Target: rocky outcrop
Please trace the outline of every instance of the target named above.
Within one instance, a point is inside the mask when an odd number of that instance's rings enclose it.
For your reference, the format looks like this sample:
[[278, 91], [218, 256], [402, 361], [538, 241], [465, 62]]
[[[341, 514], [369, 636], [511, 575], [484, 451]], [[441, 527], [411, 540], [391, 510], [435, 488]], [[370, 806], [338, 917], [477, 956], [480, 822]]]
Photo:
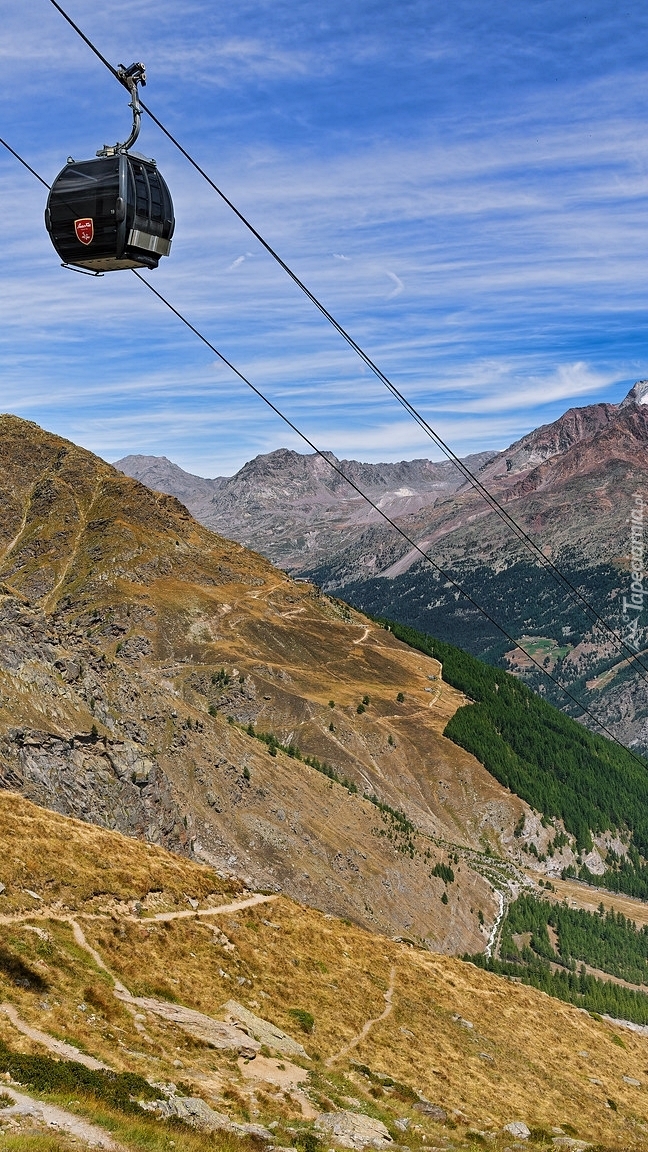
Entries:
[[181, 1097], [173, 1095], [169, 1099], [140, 1104], [146, 1110], [155, 1112], [163, 1118], [176, 1118], [204, 1132], [223, 1132], [241, 1136], [252, 1136], [258, 1140], [270, 1142], [273, 1138], [272, 1133], [262, 1125], [251, 1123], [237, 1123], [232, 1121], [225, 1115], [214, 1110], [200, 1098], [192, 1097]]
[[262, 1046], [259, 1042], [239, 1027], [217, 1020], [200, 1012], [171, 1002], [161, 1001], [148, 997], [134, 997], [129, 995], [123, 998], [145, 1011], [177, 1025], [190, 1036], [215, 1049], [222, 1051], [231, 1051], [246, 1059], [253, 1059]]
[[308, 1058], [304, 1047], [287, 1034], [269, 1022], [257, 1016], [234, 1000], [229, 1000], [222, 1006], [229, 1019], [242, 1024], [251, 1035], [262, 1044], [289, 1057], [298, 1056], [304, 1058]]
[[327, 1134], [343, 1147], [353, 1149], [361, 1149], [368, 1147], [379, 1149], [388, 1148], [393, 1142], [385, 1125], [380, 1121], [364, 1114], [350, 1111], [340, 1111], [321, 1114], [315, 1122], [315, 1128]]
[[76, 733], [67, 738], [48, 732], [11, 727], [0, 739], [0, 787], [23, 791], [25, 796], [64, 815], [73, 815], [111, 829], [142, 837], [175, 850], [188, 850], [189, 840], [168, 780], [155, 761], [147, 756], [137, 744], [127, 741], [100, 740], [94, 733]]
[[531, 1133], [529, 1128], [525, 1122], [521, 1121], [513, 1121], [504, 1126], [503, 1132], [508, 1134], [518, 1139], [527, 1140]]

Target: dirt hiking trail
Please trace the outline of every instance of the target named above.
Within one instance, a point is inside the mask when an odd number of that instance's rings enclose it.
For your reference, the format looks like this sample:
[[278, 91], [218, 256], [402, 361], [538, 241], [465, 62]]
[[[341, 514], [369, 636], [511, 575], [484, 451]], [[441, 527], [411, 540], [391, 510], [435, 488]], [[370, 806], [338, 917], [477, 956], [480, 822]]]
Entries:
[[380, 1016], [366, 1021], [360, 1033], [358, 1034], [341, 1049], [335, 1054], [327, 1059], [326, 1066], [331, 1067], [334, 1062], [344, 1057], [364, 1040], [374, 1025], [378, 1024], [389, 1016], [392, 1010], [392, 1001], [395, 988], [396, 969], [392, 965], [390, 973], [390, 981], [388, 989], [384, 994], [384, 998], [386, 1006], [384, 1010]]

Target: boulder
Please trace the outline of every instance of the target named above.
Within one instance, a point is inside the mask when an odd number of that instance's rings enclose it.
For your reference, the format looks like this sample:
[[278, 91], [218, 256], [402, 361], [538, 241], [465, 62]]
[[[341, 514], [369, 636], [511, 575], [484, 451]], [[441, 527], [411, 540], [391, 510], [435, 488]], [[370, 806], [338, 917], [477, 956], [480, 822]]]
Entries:
[[529, 1138], [530, 1134], [530, 1129], [523, 1121], [514, 1121], [504, 1126], [503, 1131], [515, 1137], [515, 1138], [525, 1140]]
[[192, 1037], [218, 1050], [237, 1052], [240, 1056], [250, 1059], [254, 1058], [262, 1045], [241, 1029], [229, 1023], [225, 1023], [192, 1009], [176, 1004], [147, 997], [125, 997], [120, 997], [144, 1010], [175, 1024]]
[[339, 1144], [346, 1148], [355, 1149], [362, 1149], [368, 1146], [378, 1149], [384, 1149], [393, 1143], [386, 1126], [382, 1122], [366, 1115], [349, 1111], [332, 1112], [319, 1115], [315, 1122], [315, 1128], [326, 1132]]
[[234, 1000], [228, 1000], [223, 1006], [223, 1010], [227, 1013], [230, 1019], [244, 1026], [247, 1031], [259, 1042], [287, 1056], [294, 1056], [307, 1057], [307, 1053], [301, 1044], [269, 1022], [257, 1016]]
[[426, 1100], [422, 1100], [414, 1105], [414, 1109], [420, 1112], [434, 1120], [440, 1123], [444, 1123], [447, 1118], [447, 1114], [445, 1110], [439, 1106], [432, 1103]]
[[566, 1136], [560, 1136], [552, 1138], [552, 1143], [556, 1149], [565, 1149], [569, 1152], [585, 1152], [585, 1150], [593, 1146], [589, 1143]]
[[202, 1131], [223, 1131], [239, 1135], [253, 1136], [264, 1141], [272, 1142], [273, 1134], [260, 1124], [239, 1124], [232, 1121], [225, 1115], [214, 1110], [201, 1098], [180, 1097], [174, 1096], [167, 1100], [154, 1101], [147, 1108], [166, 1118], [174, 1117]]

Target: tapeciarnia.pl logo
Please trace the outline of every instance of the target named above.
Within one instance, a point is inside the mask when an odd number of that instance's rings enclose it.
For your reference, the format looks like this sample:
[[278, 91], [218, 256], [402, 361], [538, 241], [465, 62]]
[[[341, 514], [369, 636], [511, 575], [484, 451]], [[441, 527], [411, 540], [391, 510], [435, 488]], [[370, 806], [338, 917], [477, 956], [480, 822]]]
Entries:
[[634, 503], [629, 517], [630, 531], [630, 551], [631, 573], [630, 596], [624, 595], [622, 601], [622, 612], [624, 620], [624, 640], [638, 650], [639, 619], [644, 605], [644, 598], [648, 592], [643, 586], [644, 572], [644, 502], [641, 493], [636, 492], [632, 494]]

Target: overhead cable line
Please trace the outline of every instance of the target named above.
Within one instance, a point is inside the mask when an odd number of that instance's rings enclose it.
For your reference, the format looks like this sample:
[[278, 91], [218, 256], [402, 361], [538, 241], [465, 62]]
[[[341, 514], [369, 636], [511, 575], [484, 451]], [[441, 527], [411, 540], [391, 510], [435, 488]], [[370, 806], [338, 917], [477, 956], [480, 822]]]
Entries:
[[46, 188], [49, 190], [50, 186], [45, 179], [40, 176], [3, 138], [0, 138], [0, 144], [25, 168]]
[[[458, 469], [465, 479], [481, 496], [519, 541], [585, 611], [591, 623], [600, 625], [611, 640], [633, 665], [648, 675], [648, 667], [637, 652], [596, 609], [570, 579], [550, 558], [461, 459], [322, 303], [263, 236], [144, 102], [140, 101], [141, 107], [163, 133], [244, 225], [352, 349], [433, 442]], [[96, 56], [120, 83], [124, 83], [119, 71], [108, 60], [56, 0], [50, 2]], [[648, 683], [648, 676], [641, 677]]]
[[[133, 273], [144, 286], [235, 375], [344, 481], [412, 548], [452, 587], [488, 620], [513, 646], [521, 651], [542, 674], [546, 677], [587, 716], [593, 721], [610, 740], [621, 748], [645, 769], [647, 764], [629, 748], [625, 746], [607, 726], [555, 676], [546, 668], [455, 579], [451, 574], [447, 572], [395, 521], [376, 503], [322, 450], [256, 386], [194, 325], [161, 293], [134, 268]], [[47, 187], [46, 181], [0, 138], [1, 142], [16, 159]]]

